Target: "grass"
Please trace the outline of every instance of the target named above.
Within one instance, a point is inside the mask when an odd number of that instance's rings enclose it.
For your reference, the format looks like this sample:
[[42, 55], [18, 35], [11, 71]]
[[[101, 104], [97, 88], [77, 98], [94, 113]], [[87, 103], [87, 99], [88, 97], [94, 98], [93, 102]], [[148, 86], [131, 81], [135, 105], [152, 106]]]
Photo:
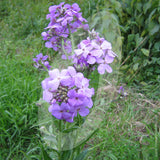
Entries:
[[[146, 160], [153, 159], [158, 159], [160, 156], [159, 152], [160, 142], [159, 144], [160, 136], [159, 130], [160, 124], [159, 114], [158, 112], [160, 104], [157, 100], [157, 103], [147, 99], [143, 94], [133, 93], [133, 91], [128, 91], [128, 96], [118, 100], [118, 102], [113, 102], [106, 107], [105, 116], [106, 117], [103, 122], [103, 126], [100, 130], [96, 137], [90, 141], [88, 145], [92, 148], [93, 146], [93, 151], [91, 155], [91, 159], [114, 159], [112, 160], [121, 159], [148, 159]], [[95, 151], [96, 148], [96, 153]]]
[[[0, 159], [12, 160], [19, 159], [43, 159], [41, 153], [41, 145], [42, 143], [39, 130], [36, 124], [38, 120], [38, 108], [35, 103], [41, 98], [41, 81], [45, 78], [45, 74], [34, 69], [32, 59], [35, 55], [41, 52], [50, 54], [53, 52], [45, 48], [40, 34], [48, 23], [45, 19], [45, 16], [48, 12], [48, 7], [54, 2], [42, 0], [37, 1], [35, 0], [28, 2], [18, 0], [12, 1], [10, 0], [6, 1], [2, 0], [0, 3], [0, 15], [1, 13], [0, 23], [0, 102]], [[157, 160], [160, 155], [160, 129], [159, 108], [160, 104], [158, 100], [148, 99], [145, 95], [140, 93], [140, 90], [134, 90], [128, 86], [125, 87], [128, 93], [127, 97], [116, 99], [117, 95], [117, 87], [110, 86], [107, 90], [108, 85], [105, 81], [106, 90], [102, 90], [104, 94], [99, 97], [97, 103], [100, 108], [104, 109], [104, 118], [102, 122], [102, 127], [99, 131], [88, 143], [86, 147], [90, 147], [90, 152], [88, 159], [99, 160], [134, 159]], [[115, 90], [112, 98], [116, 100], [106, 104], [111, 91]], [[151, 90], [144, 91], [151, 96]], [[85, 15], [91, 13], [90, 9]], [[84, 10], [83, 6], [79, 6]], [[92, 6], [93, 4], [89, 1]]]
[[[39, 76], [32, 67], [32, 63], [30, 58], [22, 57], [14, 55], [13, 54], [12, 58], [1, 58], [0, 75], [1, 75], [0, 84], [1, 91], [0, 94], [0, 104], [1, 116], [0, 120], [1, 126], [1, 132], [0, 136], [1, 142], [1, 154], [9, 159], [10, 159], [10, 156], [15, 156], [20, 154], [21, 148], [23, 152], [23, 147], [20, 146], [25, 146], [29, 147], [35, 139], [37, 131], [36, 128], [31, 128], [33, 124], [37, 121], [37, 112], [38, 110], [34, 102], [40, 97], [40, 91], [41, 89]], [[8, 147], [10, 151], [8, 152]]]

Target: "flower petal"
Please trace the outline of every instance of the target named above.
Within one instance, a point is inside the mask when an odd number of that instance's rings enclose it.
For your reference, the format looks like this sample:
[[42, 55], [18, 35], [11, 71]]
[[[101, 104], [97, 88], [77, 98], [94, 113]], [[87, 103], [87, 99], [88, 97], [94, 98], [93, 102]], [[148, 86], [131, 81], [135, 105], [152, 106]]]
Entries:
[[105, 49], [103, 50], [108, 49], [112, 49], [111, 43], [105, 40], [101, 45], [102, 49]]
[[80, 107], [79, 113], [82, 117], [87, 116], [89, 113], [89, 109], [85, 107], [81, 108]]
[[106, 55], [105, 58], [105, 62], [108, 63], [112, 63], [114, 61], [114, 57], [112, 57], [108, 55]]
[[98, 67], [98, 71], [100, 74], [104, 74], [105, 72], [105, 65], [104, 64], [100, 64]]
[[44, 100], [49, 103], [52, 99], [53, 98], [53, 94], [47, 90], [44, 90], [43, 93], [43, 100]]
[[49, 76], [53, 79], [57, 78], [60, 74], [59, 70], [58, 69], [54, 69], [50, 71], [49, 72]]
[[96, 58], [91, 56], [89, 56], [88, 59], [87, 63], [88, 62], [90, 64], [94, 64], [96, 62]]
[[105, 64], [105, 68], [108, 73], [111, 73], [112, 72], [112, 68], [107, 64]]

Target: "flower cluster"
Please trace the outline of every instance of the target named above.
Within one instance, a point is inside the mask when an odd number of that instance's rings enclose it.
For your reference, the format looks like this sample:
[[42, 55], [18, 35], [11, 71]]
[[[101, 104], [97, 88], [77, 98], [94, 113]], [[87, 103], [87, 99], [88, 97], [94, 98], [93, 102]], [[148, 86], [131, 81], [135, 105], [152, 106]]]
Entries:
[[104, 39], [99, 37], [98, 33], [97, 33], [93, 31], [92, 32], [88, 32], [90, 33], [92, 38], [89, 38], [89, 36], [86, 40], [82, 40], [78, 46], [78, 49], [75, 49], [74, 52], [75, 54], [71, 57], [73, 58], [73, 62], [76, 68], [79, 66], [82, 67], [90, 67], [96, 65], [98, 65], [98, 71], [100, 74], [104, 74], [106, 70], [109, 73], [113, 72], [112, 71], [112, 69], [109, 64], [113, 62], [116, 55], [112, 50], [112, 48], [111, 43]]
[[[45, 46], [48, 48], [53, 48], [53, 50], [63, 52], [62, 48], [66, 51], [64, 52], [70, 53], [71, 51], [71, 41], [68, 40], [70, 34], [75, 32], [78, 28], [82, 28], [86, 30], [88, 30], [88, 24], [83, 24], [83, 22], [87, 22], [87, 20], [82, 17], [82, 13], [78, 12], [80, 11], [78, 4], [74, 3], [73, 5], [65, 4], [63, 2], [58, 5], [50, 6], [49, 9], [49, 13], [46, 18], [49, 19], [50, 19], [50, 23], [48, 25], [45, 29], [48, 29], [48, 31], [44, 32], [42, 32], [43, 40], [46, 40]], [[62, 40], [64, 44], [63, 46], [62, 44]]]
[[50, 66], [48, 61], [46, 61], [48, 57], [46, 54], [44, 57], [42, 53], [38, 54], [35, 59], [34, 57], [33, 59], [34, 63], [35, 62], [34, 66], [37, 68], [41, 68], [42, 66], [42, 69], [44, 65], [49, 71], [51, 67], [52, 66]]
[[[79, 8], [78, 4], [74, 3], [73, 5], [66, 4], [63, 2], [58, 5], [50, 6], [49, 9], [49, 13], [46, 18], [51, 20], [46, 28], [44, 28], [48, 30], [46, 32], [42, 32], [43, 40], [46, 40], [45, 46], [61, 53], [65, 53], [61, 57], [67, 59], [73, 59], [73, 67], [69, 66], [68, 68], [61, 71], [57, 69], [50, 70], [51, 66], [49, 64], [47, 60], [48, 56], [43, 56], [42, 52], [33, 59], [36, 63], [35, 67], [39, 68], [42, 65], [48, 69], [49, 77], [42, 81], [43, 95], [43, 99], [50, 104], [49, 111], [52, 115], [58, 119], [65, 120], [69, 122], [73, 122], [78, 113], [82, 117], [88, 115], [93, 105], [92, 99], [91, 99], [94, 94], [94, 89], [89, 87], [89, 80], [81, 73], [76, 71], [80, 68], [87, 68], [89, 72], [97, 66], [98, 74], [103, 74], [106, 72], [111, 73], [112, 69], [109, 64], [113, 62], [115, 57], [117, 56], [112, 50], [111, 43], [104, 39], [100, 37], [98, 33], [93, 30], [90, 32], [88, 24], [84, 24], [88, 21], [83, 18]], [[89, 30], [89, 36], [87, 39], [81, 41], [77, 49], [71, 48], [75, 46], [74, 45], [72, 33], [76, 32], [78, 28], [83, 28], [84, 30]], [[72, 56], [72, 54], [74, 49], [74, 53]], [[66, 57], [66, 53], [68, 54]]]
[[58, 119], [62, 119], [67, 121], [69, 122], [73, 122], [74, 117], [78, 115], [77, 114], [78, 112], [81, 116], [85, 116], [89, 114], [89, 110], [93, 105], [92, 99], [91, 98], [94, 94], [94, 89], [92, 88], [88, 88], [89, 86], [89, 81], [87, 78], [86, 79], [82, 73], [76, 71], [74, 67], [69, 66], [68, 69], [64, 69], [60, 72], [58, 69], [54, 69], [50, 71], [49, 72], [49, 77], [42, 81], [43, 95], [43, 100], [44, 100], [50, 104], [49, 110], [52, 114], [52, 115]]

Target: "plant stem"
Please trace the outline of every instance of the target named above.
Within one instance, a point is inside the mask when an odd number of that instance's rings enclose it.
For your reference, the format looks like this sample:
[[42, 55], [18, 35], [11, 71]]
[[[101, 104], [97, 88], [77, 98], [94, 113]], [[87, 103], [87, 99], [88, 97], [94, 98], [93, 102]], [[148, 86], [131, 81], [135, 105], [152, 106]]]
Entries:
[[58, 146], [59, 156], [59, 160], [61, 160], [61, 144], [62, 134], [61, 130], [62, 132], [62, 120], [59, 120], [59, 129], [58, 142]]
[[71, 38], [72, 50], [72, 56], [74, 53], [74, 40], [73, 36], [71, 32], [70, 26], [68, 24], [69, 33]]
[[67, 56], [67, 54], [64, 47], [64, 40], [62, 38], [62, 49], [65, 55]]

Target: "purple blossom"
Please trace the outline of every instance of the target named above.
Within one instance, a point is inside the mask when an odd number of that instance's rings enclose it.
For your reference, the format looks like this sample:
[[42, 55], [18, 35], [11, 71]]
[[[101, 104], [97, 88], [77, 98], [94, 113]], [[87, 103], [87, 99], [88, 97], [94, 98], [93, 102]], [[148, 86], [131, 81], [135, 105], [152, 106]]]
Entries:
[[[49, 9], [49, 13], [46, 18], [49, 19], [50, 19], [50, 23], [48, 25], [45, 29], [47, 29], [47, 31], [42, 33], [43, 40], [47, 41], [46, 42], [45, 45], [47, 48], [51, 48], [56, 51], [58, 51], [62, 53], [64, 52], [64, 50], [68, 53], [71, 53], [71, 43], [67, 43], [69, 42], [67, 40], [70, 34], [76, 32], [78, 28], [83, 28], [84, 30], [88, 30], [88, 25], [86, 24], [84, 24], [88, 21], [82, 17], [82, 13], [80, 13], [80, 9], [77, 3], [71, 4], [73, 5], [66, 4], [63, 2], [58, 5], [50, 6]], [[62, 38], [64, 42], [64, 49], [63, 51], [62, 48]], [[62, 56], [65, 58], [66, 58], [64, 55]]]
[[35, 62], [34, 66], [37, 68], [38, 68], [42, 67], [42, 69], [44, 65], [49, 71], [51, 67], [52, 66], [50, 66], [48, 61], [46, 61], [48, 57], [46, 54], [44, 57], [42, 53], [38, 54], [35, 59], [34, 57], [33, 59], [34, 63]]
[[104, 39], [105, 38], [100, 38], [98, 34], [93, 30], [88, 32], [91, 34], [91, 40], [89, 37], [85, 40], [81, 41], [79, 45], [77, 47], [79, 48], [74, 50], [74, 55], [72, 55], [72, 57], [74, 65], [77, 69], [81, 67], [82, 68], [87, 67], [85, 68], [90, 67], [95, 68], [96, 65], [98, 65], [98, 71], [100, 74], [104, 74], [106, 70], [109, 73], [113, 72], [112, 71], [112, 69], [109, 64], [113, 62], [115, 57], [117, 56], [112, 50], [112, 48], [111, 43]]
[[54, 103], [49, 107], [48, 111], [49, 109], [49, 112], [51, 112], [53, 116], [57, 118], [57, 119], [61, 119], [62, 120], [63, 119], [69, 122], [73, 122], [73, 118], [71, 117], [73, 117], [73, 113], [68, 110], [70, 110], [70, 106], [66, 103], [61, 103], [61, 105], [57, 104], [58, 103]]
[[74, 112], [74, 116], [77, 116], [77, 112], [78, 113], [83, 117], [87, 116], [89, 113], [90, 112], [88, 108], [80, 105], [78, 106], [78, 105], [73, 107], [75, 108], [71, 110]]
[[101, 64], [98, 66], [98, 71], [100, 74], [104, 74], [106, 70], [109, 74], [110, 73], [112, 72], [112, 69], [109, 65], [109, 63], [112, 63], [114, 59], [114, 58], [108, 55], [107, 56], [106, 54], [105, 59], [99, 59], [101, 60], [97, 62]]
[[73, 89], [69, 91], [67, 95], [69, 98], [68, 97], [68, 102], [71, 106], [82, 105], [85, 98], [85, 95], [77, 93], [75, 89]]
[[52, 114], [52, 115], [58, 119], [62, 119], [65, 120], [69, 122], [73, 122], [74, 118], [77, 114], [78, 112], [81, 116], [85, 116], [89, 114], [89, 108], [92, 108], [93, 104], [91, 97], [94, 95], [94, 89], [92, 88], [88, 88], [89, 86], [89, 81], [88, 79], [84, 77], [82, 73], [77, 73], [74, 67], [69, 66], [67, 69], [64, 69], [60, 71], [58, 69], [54, 69], [50, 71], [49, 72], [49, 77], [42, 81], [43, 95], [43, 100], [44, 100], [50, 104], [49, 110]]

